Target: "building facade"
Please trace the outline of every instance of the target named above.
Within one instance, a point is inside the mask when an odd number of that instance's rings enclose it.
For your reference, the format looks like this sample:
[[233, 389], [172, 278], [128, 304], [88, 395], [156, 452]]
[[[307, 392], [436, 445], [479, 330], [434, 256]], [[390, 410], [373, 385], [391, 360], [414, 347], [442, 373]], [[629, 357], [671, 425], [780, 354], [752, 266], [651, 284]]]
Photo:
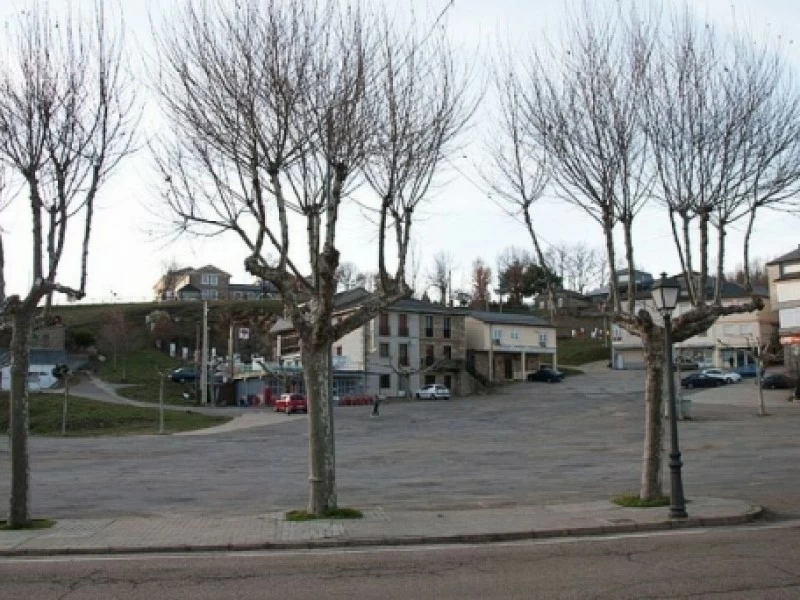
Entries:
[[242, 284], [230, 283], [231, 275], [213, 265], [207, 265], [197, 269], [189, 267], [176, 270], [162, 276], [153, 287], [156, 301], [194, 301], [205, 300], [209, 301], [228, 300], [254, 300], [274, 296], [276, 291], [274, 286], [268, 282], [262, 282], [258, 284]]
[[[466, 349], [465, 340], [465, 311], [414, 299], [405, 299], [397, 302], [367, 323], [347, 334], [333, 344], [334, 392], [337, 397], [357, 392], [359, 388], [364, 393], [389, 397], [410, 397], [422, 386], [430, 384], [446, 385], [454, 396], [471, 392], [471, 379], [465, 370]], [[290, 323], [282, 319], [272, 330], [276, 338], [276, 355], [283, 366], [301, 366], [299, 340]], [[342, 319], [371, 295], [360, 287], [337, 295], [334, 320]]]
[[[716, 367], [723, 368], [734, 368], [753, 363], [750, 353], [754, 348], [769, 342], [777, 328], [767, 289], [759, 289], [749, 292], [742, 286], [733, 282], [724, 281], [722, 291], [722, 306], [750, 303], [752, 296], [760, 297], [765, 305], [763, 310], [722, 316], [707, 330], [684, 341], [675, 344], [675, 358], [693, 362], [704, 368]], [[643, 353], [640, 338], [617, 325], [612, 325], [612, 361], [614, 369], [640, 369], [644, 367]], [[651, 294], [648, 290], [637, 295], [636, 310], [646, 309], [656, 323], [662, 323], [662, 318], [652, 302]], [[692, 309], [684, 290], [681, 276], [676, 276], [676, 280], [681, 282], [682, 288], [678, 303], [671, 317], [675, 319]], [[710, 295], [714, 285], [713, 278], [708, 287]]]
[[500, 381], [525, 380], [528, 373], [538, 370], [539, 366], [548, 365], [557, 368], [557, 346], [556, 327], [537, 317], [521, 314], [472, 311], [466, 316], [466, 344], [470, 368], [491, 382]]
[[773, 301], [773, 308], [775, 317], [778, 322], [778, 333], [780, 343], [784, 350], [784, 356], [800, 356], [800, 245], [798, 248], [768, 263], [767, 268], [770, 295]]

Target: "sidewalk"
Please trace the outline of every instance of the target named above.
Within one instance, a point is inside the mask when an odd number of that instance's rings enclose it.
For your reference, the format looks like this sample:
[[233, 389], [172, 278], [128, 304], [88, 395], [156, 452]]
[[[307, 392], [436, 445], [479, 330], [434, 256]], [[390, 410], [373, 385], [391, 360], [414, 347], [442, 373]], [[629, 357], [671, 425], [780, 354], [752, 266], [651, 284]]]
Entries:
[[290, 549], [490, 542], [662, 530], [675, 528], [741, 524], [755, 520], [762, 509], [741, 501], [697, 497], [688, 504], [689, 519], [671, 522], [666, 507], [647, 509], [622, 508], [607, 501], [541, 506], [467, 510], [366, 510], [363, 519], [286, 522], [282, 512], [243, 516], [233, 515], [134, 517], [101, 519], [59, 520], [53, 528], [44, 530], [0, 531], [0, 556], [45, 556], [50, 555]]

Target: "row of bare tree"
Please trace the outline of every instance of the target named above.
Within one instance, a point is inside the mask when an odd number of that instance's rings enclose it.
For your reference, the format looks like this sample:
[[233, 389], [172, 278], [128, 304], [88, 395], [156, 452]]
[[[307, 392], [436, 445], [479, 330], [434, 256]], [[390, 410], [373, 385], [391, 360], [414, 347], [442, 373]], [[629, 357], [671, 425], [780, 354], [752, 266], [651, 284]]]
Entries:
[[[412, 226], [443, 164], [461, 146], [462, 134], [477, 105], [468, 68], [448, 43], [443, 22], [454, 3], [429, 21], [380, 9], [366, 3], [324, 0], [290, 3], [274, 0], [186, 2], [154, 26], [157, 64], [151, 72], [164, 120], [151, 149], [160, 175], [161, 199], [176, 230], [188, 235], [225, 235], [237, 241], [247, 271], [275, 285], [300, 340], [309, 404], [310, 483], [308, 511], [317, 515], [337, 506], [330, 345], [412, 291], [408, 281]], [[536, 265], [563, 273], [574, 287], [586, 285], [587, 263], [607, 264], [613, 320], [642, 337], [647, 369], [647, 416], [641, 497], [660, 495], [663, 340], [661, 325], [619, 290], [616, 265], [620, 256], [633, 279], [635, 224], [658, 211], [670, 222], [692, 309], [675, 321], [677, 341], [706, 329], [722, 314], [760, 309], [760, 300], [736, 307], [722, 305], [721, 290], [728, 229], [738, 222], [746, 224], [742, 262], [747, 283], [750, 239], [757, 214], [787, 204], [800, 182], [800, 100], [782, 59], [767, 46], [699, 24], [687, 9], [669, 14], [640, 12], [622, 1], [604, 13], [585, 7], [569, 16], [565, 39], [531, 50], [504, 48], [494, 66], [495, 93], [500, 109], [488, 144], [492, 167], [482, 174], [487, 184], [527, 228]], [[0, 164], [30, 204], [33, 282], [24, 296], [5, 297], [1, 316], [13, 327], [11, 413], [11, 526], [30, 521], [27, 445], [27, 340], [41, 304], [56, 291], [78, 299], [85, 294], [92, 220], [99, 187], [131, 148], [140, 110], [122, 46], [122, 23], [112, 28], [99, 1], [90, 20], [75, 14], [53, 16], [44, 8], [21, 14], [0, 67]], [[343, 209], [350, 202], [367, 214], [376, 239], [373, 299], [340, 320], [333, 321], [333, 297], [343, 278], [337, 234]], [[586, 255], [571, 276], [559, 250], [547, 254], [537, 233], [544, 222], [537, 202], [548, 191], [589, 214], [605, 238], [604, 258]], [[79, 234], [80, 278], [73, 287], [57, 280], [69, 226]], [[436, 267], [432, 280], [445, 298], [444, 271]]]

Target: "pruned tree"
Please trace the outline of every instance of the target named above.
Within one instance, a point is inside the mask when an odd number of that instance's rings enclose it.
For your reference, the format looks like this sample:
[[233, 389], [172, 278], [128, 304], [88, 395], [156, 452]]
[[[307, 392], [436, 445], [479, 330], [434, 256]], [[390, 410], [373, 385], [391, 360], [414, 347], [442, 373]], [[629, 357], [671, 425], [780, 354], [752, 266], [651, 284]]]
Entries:
[[[664, 341], [661, 320], [631, 293], [621, 298], [616, 257], [624, 255], [629, 281], [634, 281], [633, 227], [642, 208], [662, 209], [673, 225], [673, 240], [681, 258], [682, 280], [690, 308], [673, 322], [676, 343], [706, 330], [721, 315], [756, 310], [763, 305], [759, 298], [738, 307], [721, 303], [721, 266], [713, 286], [709, 279], [710, 227], [717, 229], [717, 265], [725, 265], [724, 233], [733, 221], [751, 213], [742, 199], [753, 193], [752, 166], [769, 154], [754, 133], [772, 121], [770, 106], [780, 100], [779, 88], [794, 101], [795, 95], [790, 86], [772, 84], [784, 80], [785, 70], [764, 47], [755, 49], [745, 40], [730, 44], [710, 27], [698, 24], [685, 9], [665, 25], [665, 21], [636, 13], [631, 4], [622, 3], [607, 13], [595, 12], [587, 5], [571, 20], [564, 43], [543, 54], [534, 53], [521, 77], [526, 129], [545, 157], [559, 195], [591, 216], [602, 229], [609, 268], [610, 310], [614, 322], [642, 338], [646, 375], [646, 417], [640, 497], [649, 500], [661, 494], [662, 384], [664, 377]], [[695, 276], [691, 231], [699, 238], [700, 275]]]
[[[411, 293], [406, 281], [406, 263], [414, 215], [470, 113], [465, 92], [465, 80], [437, 26], [424, 30], [415, 23], [392, 22], [384, 15], [356, 3], [346, 5], [335, 0], [306, 3], [245, 0], [234, 7], [221, 2], [185, 3], [177, 18], [166, 24], [157, 36], [162, 75], [157, 83], [170, 132], [156, 150], [156, 161], [164, 181], [164, 200], [179, 230], [199, 235], [234, 234], [240, 241], [247, 271], [276, 285], [286, 313], [299, 337], [309, 408], [310, 481], [308, 511], [318, 515], [337, 506], [331, 374], [331, 343], [376, 316], [384, 307]], [[333, 301], [340, 258], [336, 240], [340, 215], [352, 186], [362, 178], [376, 196], [377, 286], [371, 299], [337, 323], [332, 322]], [[299, 226], [304, 226], [308, 265], [296, 263], [301, 252], [291, 253], [290, 241], [304, 240]], [[394, 249], [393, 272], [387, 267]], [[268, 260], [268, 250], [278, 256]]]
[[[20, 183], [20, 189], [28, 198], [32, 247], [32, 285], [23, 295], [9, 295], [2, 308], [2, 318], [11, 322], [11, 399], [9, 432], [11, 440], [11, 490], [9, 524], [16, 528], [30, 522], [29, 495], [28, 430], [28, 339], [41, 300], [56, 292], [77, 300], [85, 295], [93, 218], [99, 189], [115, 166], [130, 150], [137, 117], [133, 87], [124, 63], [121, 30], [114, 32], [106, 21], [103, 4], [98, 2], [90, 19], [72, 13], [52, 14], [42, 4], [24, 12], [7, 28], [5, 59], [0, 65], [0, 160]], [[68, 224], [80, 242], [71, 252], [78, 257], [78, 279], [72, 287], [59, 280], [59, 269], [68, 246], [76, 237], [67, 235]]]
[[726, 279], [745, 286], [750, 285], [751, 287], [755, 286], [766, 287], [768, 284], [768, 276], [766, 268], [766, 259], [762, 258], [754, 258], [750, 260], [747, 270], [742, 262], [737, 263], [734, 269], [730, 272], [726, 274]]
[[489, 287], [492, 281], [492, 269], [480, 258], [473, 260], [472, 271], [472, 297], [470, 305], [474, 308], [487, 309], [490, 299], [490, 292]]
[[427, 279], [429, 285], [437, 289], [439, 297], [439, 303], [447, 306], [449, 297], [451, 277], [455, 262], [454, 257], [449, 253], [445, 251], [439, 251], [433, 257], [433, 262], [428, 272]]

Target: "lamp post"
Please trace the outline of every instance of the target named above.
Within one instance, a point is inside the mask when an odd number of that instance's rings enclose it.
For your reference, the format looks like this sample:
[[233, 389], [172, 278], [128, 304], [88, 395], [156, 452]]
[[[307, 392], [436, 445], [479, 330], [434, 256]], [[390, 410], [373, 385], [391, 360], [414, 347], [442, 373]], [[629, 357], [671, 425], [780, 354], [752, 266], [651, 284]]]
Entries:
[[678, 284], [667, 280], [666, 274], [662, 273], [659, 281], [652, 289], [652, 298], [659, 313], [663, 316], [665, 337], [665, 352], [667, 375], [671, 447], [669, 464], [671, 480], [671, 495], [670, 518], [686, 518], [687, 514], [685, 506], [681, 470], [682, 464], [679, 446], [677, 426], [672, 346], [671, 315], [676, 306], [680, 288]]

